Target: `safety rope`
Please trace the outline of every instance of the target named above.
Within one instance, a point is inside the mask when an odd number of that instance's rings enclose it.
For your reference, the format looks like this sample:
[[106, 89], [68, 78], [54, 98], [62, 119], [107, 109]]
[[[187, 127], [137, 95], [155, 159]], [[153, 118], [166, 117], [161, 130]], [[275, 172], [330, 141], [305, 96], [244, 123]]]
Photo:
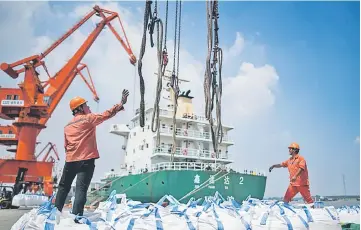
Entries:
[[[173, 59], [173, 68], [170, 86], [171, 86], [173, 95], [173, 142], [171, 155], [171, 159], [170, 160], [172, 164], [174, 161], [174, 156], [176, 149], [176, 133], [177, 129], [176, 124], [176, 117], [178, 102], [179, 88], [178, 84], [179, 82], [178, 78], [179, 74], [179, 59], [180, 41], [181, 19], [181, 9], [182, 1], [180, 0], [176, 0], [175, 24], [174, 46]], [[179, 5], [179, 18], [178, 15], [178, 3]], [[176, 54], [177, 56], [177, 67], [176, 64]], [[178, 38], [177, 35], [177, 28], [178, 30]]]
[[[206, 68], [204, 80], [205, 106], [205, 115], [208, 120], [210, 124], [213, 147], [216, 155], [216, 160], [218, 157], [218, 145], [222, 142], [223, 132], [221, 118], [221, 107], [222, 85], [222, 77], [221, 72], [222, 70], [223, 54], [222, 50], [219, 45], [218, 29], [219, 31], [218, 22], [219, 15], [218, 10], [218, 0], [212, 1], [206, 1], [207, 17], [207, 23], [208, 29], [207, 33], [208, 47], [208, 52], [206, 62]], [[213, 118], [212, 113], [214, 107], [214, 103], [216, 103], [216, 130], [214, 130]], [[219, 78], [217, 83], [217, 64], [219, 64], [218, 73]], [[213, 35], [214, 37], [214, 47], [212, 47], [213, 43]], [[212, 64], [211, 59], [212, 53], [213, 51]], [[213, 23], [214, 25], [214, 35], [213, 32]]]
[[[158, 68], [158, 78], [156, 92], [156, 96], [153, 109], [152, 122], [152, 123], [151, 127], [153, 132], [157, 132], [156, 139], [156, 147], [159, 147], [160, 143], [160, 129], [159, 131], [160, 123], [159, 114], [160, 110], [159, 105], [161, 95], [162, 87], [162, 77], [163, 79], [165, 69], [168, 62], [166, 46], [166, 42], [167, 34], [166, 34], [165, 35], [165, 44], [163, 49], [162, 51], [163, 35], [163, 23], [161, 19], [157, 17], [157, 1], [155, 1], [155, 8], [153, 18], [156, 18], [155, 23], [157, 23], [157, 46]], [[168, 0], [167, 0], [166, 7], [166, 32], [167, 33], [167, 29], [168, 7]]]
[[[207, 187], [209, 185], [207, 184], [210, 179], [209, 177], [209, 179], [202, 183], [199, 187], [194, 189], [188, 193], [180, 199], [178, 200], [181, 201], [190, 196], [194, 194]], [[215, 182], [223, 178], [229, 174], [231, 173], [229, 172], [227, 172], [227, 173], [221, 176], [216, 179], [214, 179], [214, 183]], [[220, 173], [223, 171], [220, 171], [216, 173], [213, 177], [215, 177]]]
[[[88, 196], [100, 190], [108, 185], [110, 185], [115, 182], [123, 178], [124, 177], [120, 176], [118, 178], [107, 183], [102, 186], [101, 186], [97, 189], [94, 190], [87, 193], [87, 197]], [[124, 190], [119, 192], [119, 193], [123, 193], [131, 188], [133, 188], [141, 182], [154, 175], [157, 171], [153, 171], [155, 172], [149, 173], [151, 174], [141, 180], [137, 182], [137, 183], [132, 186], [127, 188], [127, 189]], [[95, 198], [94, 202], [96, 200]]]
[[155, 172], [150, 173], [150, 175], [149, 175], [136, 183], [134, 185], [127, 188], [119, 192], [122, 193], [123, 193], [127, 191], [132, 188], [133, 188], [140, 183], [154, 175], [157, 171], [153, 171]]
[[[206, 186], [209, 181], [210, 181], [211, 177], [208, 179], [199, 186], [199, 187], [192, 190], [188, 193], [185, 195], [180, 199], [178, 200], [180, 201], [191, 195], [204, 188], [205, 184]], [[217, 173], [213, 175], [213, 179], [214, 178], [219, 174], [222, 172], [220, 171], [218, 172]]]

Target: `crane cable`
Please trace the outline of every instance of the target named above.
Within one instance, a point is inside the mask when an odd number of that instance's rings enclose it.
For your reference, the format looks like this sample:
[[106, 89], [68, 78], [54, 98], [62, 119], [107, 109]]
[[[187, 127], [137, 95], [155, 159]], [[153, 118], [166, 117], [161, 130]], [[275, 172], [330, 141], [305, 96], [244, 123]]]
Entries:
[[[174, 156], [176, 149], [176, 129], [177, 131], [176, 122], [176, 117], [178, 101], [179, 89], [178, 83], [179, 81], [178, 77], [179, 73], [179, 58], [180, 42], [181, 20], [181, 7], [182, 1], [180, 0], [176, 0], [175, 24], [174, 46], [173, 61], [173, 68], [170, 86], [171, 86], [174, 97], [173, 98], [173, 140], [171, 156], [171, 163], [175, 162], [174, 161]], [[179, 5], [179, 18], [178, 15], [178, 3]], [[176, 64], [176, 54], [177, 56], [177, 67]], [[177, 35], [177, 28], [178, 30], [178, 38]], [[179, 19], [179, 24], [178, 22]]]
[[[156, 92], [156, 96], [153, 109], [152, 121], [152, 125], [151, 126], [152, 132], [157, 132], [156, 139], [156, 148], [158, 148], [160, 144], [160, 129], [159, 131], [160, 123], [159, 114], [160, 110], [159, 105], [162, 88], [162, 78], [164, 75], [165, 70], [166, 66], [168, 63], [168, 58], [166, 45], [167, 35], [167, 31], [168, 9], [168, 0], [167, 0], [166, 7], [165, 33], [164, 46], [163, 50], [162, 51], [163, 35], [163, 23], [161, 19], [157, 17], [157, 0], [155, 2], [155, 6], [153, 18], [158, 18], [156, 19], [157, 27], [157, 46], [158, 68], [158, 78]], [[156, 124], [154, 127], [155, 122]], [[156, 118], [156, 122], [155, 121]]]
[[[222, 85], [222, 77], [221, 72], [222, 68], [223, 54], [222, 50], [219, 46], [218, 29], [218, 20], [219, 16], [218, 9], [218, 0], [213, 0], [215, 1], [206, 2], [207, 16], [207, 21], [208, 31], [207, 35], [208, 45], [208, 53], [206, 63], [206, 68], [204, 82], [205, 104], [205, 114], [207, 119], [209, 120], [211, 131], [213, 147], [215, 152], [216, 158], [218, 158], [218, 146], [222, 141], [223, 133], [221, 119], [221, 107]], [[216, 115], [217, 119], [216, 124], [216, 133], [214, 129], [212, 113], [214, 105], [214, 99], [216, 104]], [[219, 77], [219, 84], [217, 84], [217, 62], [219, 65], [218, 73]], [[213, 35], [214, 35], [214, 47], [212, 47], [213, 43]], [[212, 64], [211, 62], [212, 50], [213, 51]], [[213, 26], [214, 22], [214, 34], [212, 32]]]

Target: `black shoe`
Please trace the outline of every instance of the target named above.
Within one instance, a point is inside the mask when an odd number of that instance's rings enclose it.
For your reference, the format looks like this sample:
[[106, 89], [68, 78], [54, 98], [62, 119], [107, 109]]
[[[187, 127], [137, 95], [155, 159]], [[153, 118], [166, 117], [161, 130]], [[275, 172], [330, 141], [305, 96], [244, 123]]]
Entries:
[[77, 224], [81, 224], [78, 219], [74, 219], [74, 222]]

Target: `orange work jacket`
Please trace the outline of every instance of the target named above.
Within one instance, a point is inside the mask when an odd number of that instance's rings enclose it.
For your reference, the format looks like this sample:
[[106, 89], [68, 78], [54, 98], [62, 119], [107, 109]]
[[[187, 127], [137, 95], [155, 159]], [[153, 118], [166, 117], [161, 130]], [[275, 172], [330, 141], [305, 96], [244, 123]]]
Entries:
[[101, 114], [88, 113], [90, 114], [81, 114], [74, 116], [72, 120], [65, 126], [64, 131], [65, 142], [64, 144], [66, 155], [66, 162], [71, 162], [91, 159], [95, 159], [99, 158], [99, 153], [97, 148], [96, 135], [96, 126], [113, 117], [113, 116], [124, 108], [118, 104], [109, 109]]
[[[305, 160], [304, 157], [301, 156], [297, 154], [296, 156], [292, 157], [285, 161], [281, 163], [282, 168], [283, 167], [287, 167], [289, 172], [290, 184], [293, 186], [300, 186], [309, 185], [309, 181], [307, 165]], [[291, 182], [291, 178], [296, 175], [297, 172], [301, 167], [303, 170], [296, 180], [295, 182]]]

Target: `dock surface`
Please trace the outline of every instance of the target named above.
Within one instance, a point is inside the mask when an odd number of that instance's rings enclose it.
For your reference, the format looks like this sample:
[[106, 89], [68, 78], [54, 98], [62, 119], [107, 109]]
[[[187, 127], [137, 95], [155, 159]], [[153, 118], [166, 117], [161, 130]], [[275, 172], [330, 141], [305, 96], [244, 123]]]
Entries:
[[10, 230], [11, 228], [22, 215], [30, 211], [32, 209], [28, 209], [22, 208], [24, 209], [1, 209], [0, 212], [0, 229], [3, 230]]

